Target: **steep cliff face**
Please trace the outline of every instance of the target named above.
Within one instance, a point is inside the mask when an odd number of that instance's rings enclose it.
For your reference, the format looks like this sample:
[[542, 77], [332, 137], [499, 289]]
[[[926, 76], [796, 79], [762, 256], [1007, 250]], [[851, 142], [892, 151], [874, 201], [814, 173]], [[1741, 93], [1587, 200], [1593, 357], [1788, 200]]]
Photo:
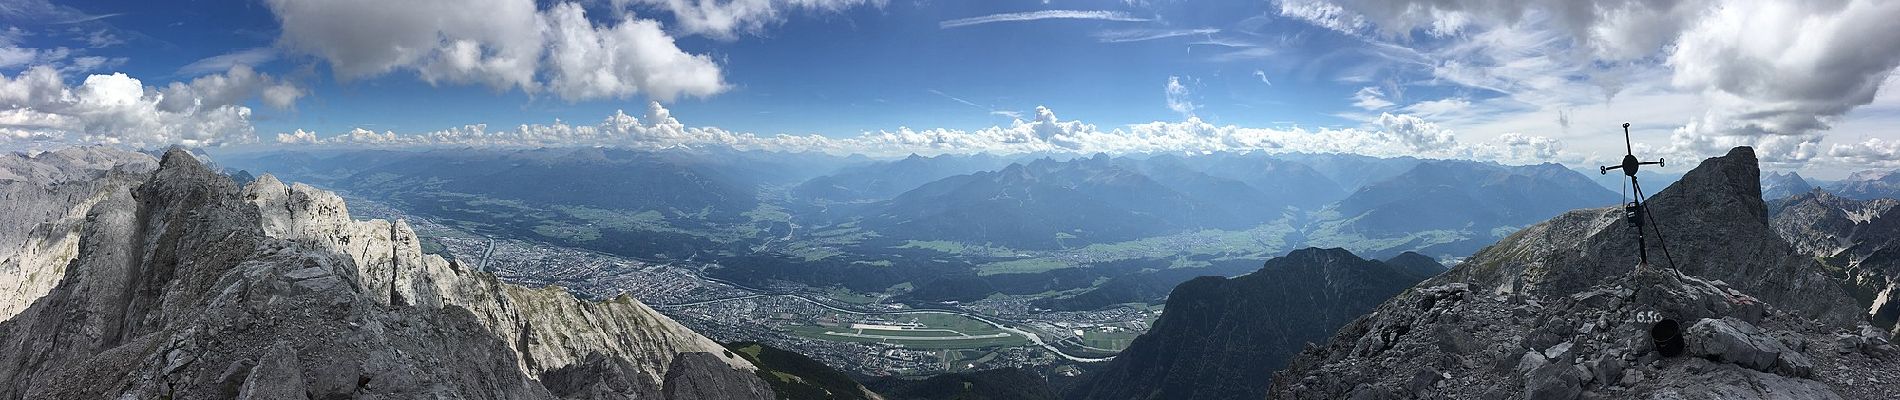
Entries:
[[[1884, 377], [1900, 372], [1887, 334], [1866, 324], [1848, 297], [1812, 258], [1798, 253], [1770, 230], [1759, 190], [1756, 161], [1750, 148], [1736, 148], [1727, 155], [1707, 160], [1648, 203], [1667, 241], [1650, 234], [1651, 267], [1636, 270], [1636, 240], [1617, 209], [1576, 210], [1508, 237], [1447, 272], [1414, 287], [1341, 329], [1327, 344], [1305, 351], [1275, 377], [1270, 399], [1442, 397], [1446, 398], [1884, 398], [1900, 392], [1900, 383]], [[1682, 340], [1659, 345], [1651, 333]]]
[[728, 398], [770, 398], [770, 391], [743, 360], [727, 357], [718, 346], [627, 298], [603, 303], [582, 302], [556, 288], [535, 289], [513, 286], [422, 253], [412, 232], [402, 222], [352, 221], [335, 195], [262, 178], [243, 190], [181, 151], [171, 151], [142, 184], [107, 190], [83, 212], [75, 255], [49, 293], [30, 300], [30, 293], [2, 292], [7, 302], [30, 301], [25, 310], [0, 324], [0, 398], [331, 398], [335, 397], [438, 398], [697, 398], [714, 391]]
[[1196, 399], [1257, 398], [1265, 393], [1272, 373], [1310, 342], [1321, 342], [1337, 329], [1393, 295], [1430, 276], [1419, 271], [1443, 270], [1435, 262], [1404, 257], [1404, 267], [1360, 258], [1345, 250], [1309, 248], [1267, 261], [1261, 270], [1236, 278], [1200, 277], [1177, 286], [1170, 294], [1163, 314], [1149, 331], [1138, 338], [1111, 363], [1068, 394], [1073, 399]]

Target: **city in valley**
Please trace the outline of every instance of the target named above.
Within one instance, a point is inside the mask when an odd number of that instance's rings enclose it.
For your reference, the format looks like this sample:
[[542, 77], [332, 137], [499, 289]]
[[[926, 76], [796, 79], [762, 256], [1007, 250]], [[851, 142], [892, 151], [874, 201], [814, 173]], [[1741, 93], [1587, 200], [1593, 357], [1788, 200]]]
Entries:
[[704, 335], [723, 342], [755, 341], [799, 352], [824, 363], [868, 376], [927, 376], [941, 373], [1019, 367], [1059, 374], [1078, 374], [1075, 363], [1106, 361], [1146, 329], [1160, 314], [1159, 307], [1120, 305], [1093, 311], [1054, 311], [1031, 307], [1029, 299], [1001, 296], [970, 302], [943, 302], [924, 309], [883, 301], [885, 297], [785, 282], [766, 288], [745, 287], [702, 274], [715, 260], [656, 262], [533, 241], [477, 235], [421, 216], [408, 214], [366, 199], [349, 198], [352, 214], [360, 218], [402, 219], [460, 264], [493, 273], [505, 280], [533, 286], [550, 285], [566, 288], [581, 296], [599, 299], [628, 295]]

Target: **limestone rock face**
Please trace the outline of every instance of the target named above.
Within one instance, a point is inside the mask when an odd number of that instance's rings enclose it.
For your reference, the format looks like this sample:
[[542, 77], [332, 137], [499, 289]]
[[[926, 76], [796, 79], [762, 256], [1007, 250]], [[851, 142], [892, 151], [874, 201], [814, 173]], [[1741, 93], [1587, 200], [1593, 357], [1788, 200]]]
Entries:
[[64, 274], [66, 265], [78, 254], [79, 231], [90, 208], [112, 192], [123, 192], [136, 185], [156, 166], [156, 160], [144, 154], [105, 147], [76, 147], [30, 156], [16, 153], [0, 157], [0, 204], [5, 204], [4, 212], [0, 212], [0, 294], [0, 320], [16, 315], [53, 288]]
[[693, 385], [742, 393], [763, 385], [743, 360], [726, 360], [717, 345], [628, 299], [599, 303], [581, 301], [556, 288], [532, 289], [507, 284], [421, 253], [417, 239], [404, 223], [351, 220], [337, 196], [305, 187], [287, 187], [268, 176], [242, 190], [189, 155], [174, 149], [134, 186], [99, 192], [77, 219], [77, 250], [55, 286], [35, 299], [30, 293], [4, 292], [0, 302], [31, 304], [0, 324], [0, 399], [199, 398], [562, 398], [577, 391], [551, 391], [548, 372], [576, 365], [616, 365], [615, 374], [568, 374], [560, 388], [593, 386], [587, 379], [619, 379], [624, 392], [656, 399], [681, 354], [699, 354], [724, 370], [708, 372]]
[[[1650, 267], [1637, 268], [1635, 236], [1615, 208], [1574, 211], [1526, 229], [1476, 254], [1462, 264], [1395, 297], [1340, 330], [1328, 343], [1310, 348], [1275, 376], [1269, 399], [1392, 398], [1889, 398], [1900, 391], [1900, 382], [1882, 377], [1900, 374], [1900, 367], [1886, 350], [1862, 348], [1869, 326], [1838, 283], [1811, 257], [1797, 252], [1769, 228], [1752, 150], [1738, 147], [1725, 156], [1709, 159], [1651, 199], [1650, 207], [1666, 241], [1649, 234]], [[1687, 351], [1673, 358], [1660, 354], [1651, 330], [1667, 319], [1677, 322]], [[1443, 378], [1420, 390], [1414, 370], [1436, 372]], [[1434, 332], [1456, 332], [1474, 347], [1446, 340]]]
[[[518, 354], [519, 368], [531, 377], [578, 363], [596, 354], [630, 363], [628, 370], [643, 373], [650, 382], [661, 382], [676, 354], [696, 352], [724, 354], [724, 347], [627, 296], [604, 302], [583, 301], [557, 287], [533, 288], [502, 284], [491, 275], [463, 268], [436, 255], [423, 253], [412, 228], [402, 221], [352, 220], [341, 197], [301, 184], [286, 186], [267, 173], [244, 189], [244, 198], [259, 208], [264, 234], [339, 252], [352, 258], [359, 269], [356, 283], [381, 304], [436, 309], [455, 307], [466, 310]], [[718, 357], [730, 367], [750, 371], [756, 368], [739, 357]]]

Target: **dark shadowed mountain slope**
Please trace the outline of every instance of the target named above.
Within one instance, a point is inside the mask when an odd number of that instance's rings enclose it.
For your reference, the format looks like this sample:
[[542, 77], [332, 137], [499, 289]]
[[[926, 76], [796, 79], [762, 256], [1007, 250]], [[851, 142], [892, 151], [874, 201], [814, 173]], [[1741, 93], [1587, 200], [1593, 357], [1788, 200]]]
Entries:
[[0, 303], [26, 302], [32, 305], [0, 324], [0, 398], [66, 399], [135, 398], [561, 398], [764, 399], [772, 395], [746, 360], [724, 356], [720, 346], [627, 297], [601, 302], [582, 301], [558, 288], [528, 288], [499, 282], [492, 276], [422, 253], [413, 231], [403, 222], [352, 220], [338, 196], [302, 185], [286, 186], [267, 174], [243, 189], [185, 153], [171, 150], [139, 185], [115, 187], [72, 211], [86, 216], [78, 226], [77, 250], [49, 262], [23, 266], [33, 273], [54, 275], [59, 284], [43, 295], [0, 291]]
[[758, 367], [757, 375], [772, 386], [777, 398], [781, 400], [876, 400], [882, 398], [846, 375], [820, 362], [799, 354], [754, 342], [727, 343], [726, 348]]
[[1233, 278], [1203, 277], [1182, 283], [1170, 293], [1164, 312], [1149, 331], [1138, 338], [1105, 367], [1068, 393], [1070, 399], [1222, 399], [1261, 398], [1266, 392], [1271, 374], [1308, 343], [1322, 341], [1337, 329], [1389, 297], [1427, 277], [1382, 262], [1362, 259], [1343, 249], [1308, 248], [1267, 261], [1259, 271]]
[[1836, 276], [1848, 283], [1849, 293], [1868, 313], [1876, 326], [1893, 330], [1900, 313], [1900, 294], [1891, 290], [1900, 280], [1900, 214], [1894, 211], [1900, 207], [1900, 200], [1890, 199], [1857, 200], [1836, 196], [1820, 189], [1772, 202], [1770, 206], [1773, 229], [1799, 252], [1819, 258], [1833, 269]]
[[1433, 258], [1414, 252], [1407, 251], [1384, 261], [1385, 264], [1408, 274], [1426, 277], [1430, 277], [1444, 272], [1448, 269], [1442, 264]]
[[[1522, 230], [1449, 270], [1385, 302], [1372, 312], [1344, 327], [1327, 344], [1305, 351], [1274, 377], [1272, 399], [1423, 398], [1886, 398], [1900, 390], [1900, 382], [1879, 383], [1900, 370], [1892, 361], [1888, 335], [1863, 323], [1852, 302], [1813, 259], [1796, 252], [1770, 230], [1754, 154], [1746, 147], [1707, 160], [1649, 203], [1671, 256], [1658, 255], [1661, 242], [1651, 234], [1652, 267], [1636, 270], [1636, 239], [1617, 208], [1577, 210]], [[1677, 324], [1670, 332], [1683, 341], [1681, 356], [1659, 353], [1650, 333], [1666, 320]]]

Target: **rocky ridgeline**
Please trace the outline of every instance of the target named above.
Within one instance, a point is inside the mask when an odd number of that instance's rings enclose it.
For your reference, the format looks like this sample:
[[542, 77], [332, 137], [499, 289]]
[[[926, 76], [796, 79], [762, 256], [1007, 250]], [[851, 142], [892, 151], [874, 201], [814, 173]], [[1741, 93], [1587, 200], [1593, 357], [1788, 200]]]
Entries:
[[[171, 151], [139, 185], [103, 186], [71, 225], [78, 231], [76, 250], [63, 266], [20, 265], [33, 273], [54, 276], [58, 284], [40, 297], [28, 292], [4, 292], [0, 302], [31, 304], [0, 325], [0, 398], [573, 398], [770, 399], [772, 391], [752, 373], [753, 366], [628, 297], [599, 303], [578, 300], [559, 288], [524, 288], [422, 253], [413, 232], [403, 222], [353, 221], [335, 195], [265, 177], [242, 189], [183, 152]], [[38, 238], [65, 234], [57, 226], [27, 234]]]
[[1863, 307], [1876, 326], [1894, 330], [1900, 315], [1900, 293], [1895, 292], [1896, 283], [1900, 283], [1900, 219], [1892, 212], [1900, 206], [1900, 200], [1890, 199], [1856, 200], [1837, 196], [1823, 190], [1815, 190], [1774, 202], [1772, 224], [1776, 232], [1794, 246], [1797, 251], [1818, 258], [1839, 269], [1836, 276], [1848, 283], [1849, 294]]
[[[1794, 250], [1771, 231], [1758, 187], [1759, 173], [1751, 148], [1737, 148], [1725, 156], [1709, 159], [1648, 203], [1667, 240], [1668, 258], [1654, 233], [1648, 239], [1653, 267], [1637, 270], [1635, 237], [1616, 208], [1574, 211], [1525, 229], [1484, 250], [1458, 266], [1395, 297], [1340, 330], [1329, 343], [1307, 349], [1274, 377], [1270, 399], [1470, 398], [1474, 399], [1681, 398], [1889, 398], [1900, 389], [1900, 368], [1886, 332], [1872, 327], [1820, 264]], [[1661, 351], [1651, 333], [1673, 321], [1680, 352]]]

